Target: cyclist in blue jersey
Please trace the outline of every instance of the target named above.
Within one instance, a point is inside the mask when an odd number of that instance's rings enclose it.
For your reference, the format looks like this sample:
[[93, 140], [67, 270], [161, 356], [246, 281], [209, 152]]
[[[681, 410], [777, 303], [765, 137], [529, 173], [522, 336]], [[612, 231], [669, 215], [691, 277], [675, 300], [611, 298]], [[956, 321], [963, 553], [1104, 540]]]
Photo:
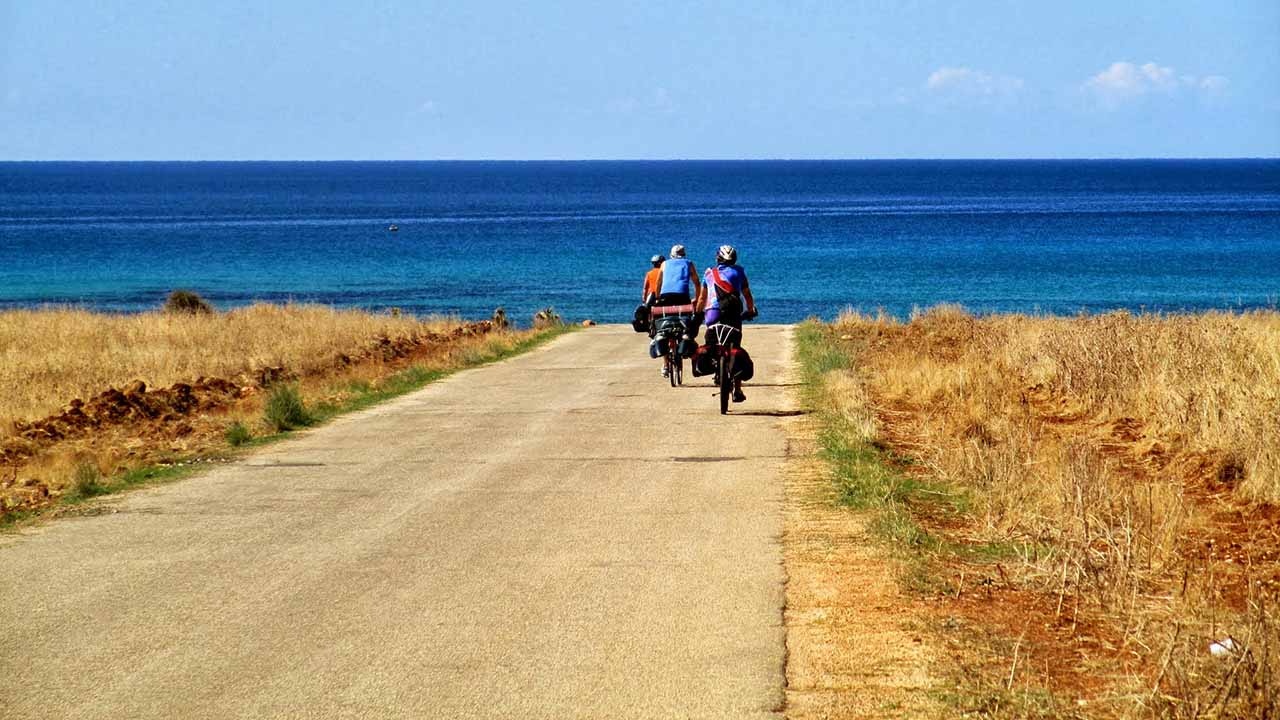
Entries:
[[686, 256], [686, 249], [682, 244], [675, 244], [670, 251], [670, 255], [660, 266], [658, 305], [682, 305], [691, 304], [701, 291], [696, 267]]
[[757, 313], [745, 270], [736, 264], [737, 252], [733, 246], [723, 245], [718, 250], [715, 266], [707, 270], [704, 279], [705, 294], [699, 297], [699, 307], [706, 311], [705, 324], [709, 325], [718, 323], [730, 325], [740, 330], [742, 319], [753, 319]]
[[[686, 248], [681, 244], [672, 245], [669, 256], [659, 267], [658, 286], [659, 290], [655, 306], [690, 306], [687, 312], [691, 315], [693, 302], [699, 295], [701, 290], [696, 267], [686, 256]], [[696, 338], [697, 326], [690, 321], [685, 321], [684, 325], [685, 333], [692, 339]], [[669, 370], [665, 362], [662, 370], [664, 378], [668, 375]]]
[[[716, 324], [729, 325], [741, 331], [742, 321], [754, 319], [758, 315], [745, 270], [737, 264], [737, 251], [732, 245], [723, 245], [717, 250], [716, 265], [707, 270], [704, 279], [703, 289], [697, 300], [698, 309], [705, 311], [705, 325], [709, 327]], [[733, 402], [743, 402], [746, 398], [741, 389], [741, 382], [735, 380]], [[708, 342], [712, 338], [708, 330]]]

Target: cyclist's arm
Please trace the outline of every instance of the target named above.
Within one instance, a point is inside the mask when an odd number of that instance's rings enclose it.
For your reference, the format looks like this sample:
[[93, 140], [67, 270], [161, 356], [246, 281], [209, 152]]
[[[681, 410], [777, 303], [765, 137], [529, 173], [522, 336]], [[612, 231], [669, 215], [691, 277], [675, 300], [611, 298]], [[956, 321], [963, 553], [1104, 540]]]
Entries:
[[692, 287], [691, 297], [696, 298], [702, 293], [702, 287], [698, 277], [696, 266], [691, 261], [690, 266], [690, 280]]
[[742, 295], [745, 301], [746, 307], [748, 312], [755, 313], [755, 303], [746, 277], [744, 272], [743, 277]]

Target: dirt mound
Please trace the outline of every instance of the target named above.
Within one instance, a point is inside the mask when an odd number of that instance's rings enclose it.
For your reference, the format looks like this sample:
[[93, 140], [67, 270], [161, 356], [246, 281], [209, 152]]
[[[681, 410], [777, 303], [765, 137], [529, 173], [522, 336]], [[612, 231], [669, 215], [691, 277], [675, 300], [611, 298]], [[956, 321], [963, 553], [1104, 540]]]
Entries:
[[222, 407], [239, 398], [243, 394], [240, 386], [226, 379], [201, 377], [193, 383], [176, 383], [168, 387], [149, 391], [143, 381], [138, 380], [123, 389], [110, 388], [87, 400], [73, 399], [62, 412], [30, 423], [14, 422], [14, 436], [0, 444], [0, 464], [9, 464], [30, 456], [40, 448], [64, 440], [78, 438], [106, 426], [152, 422], [174, 422], [184, 417]]

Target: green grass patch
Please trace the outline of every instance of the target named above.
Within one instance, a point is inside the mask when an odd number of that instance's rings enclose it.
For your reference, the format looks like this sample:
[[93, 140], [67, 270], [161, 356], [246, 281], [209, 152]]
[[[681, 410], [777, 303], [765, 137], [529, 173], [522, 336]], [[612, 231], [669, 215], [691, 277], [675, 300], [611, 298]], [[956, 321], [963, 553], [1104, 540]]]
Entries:
[[78, 464], [73, 472], [70, 487], [70, 492], [72, 496], [78, 499], [88, 498], [104, 494], [109, 491], [103, 483], [102, 474], [96, 465], [88, 462]]
[[253, 437], [252, 432], [241, 421], [237, 421], [228, 426], [223, 436], [231, 447], [239, 447], [249, 442]]
[[284, 432], [308, 426], [314, 423], [316, 419], [308, 410], [301, 396], [299, 386], [292, 384], [277, 384], [272, 387], [264, 406], [263, 414], [267, 425], [277, 432]]

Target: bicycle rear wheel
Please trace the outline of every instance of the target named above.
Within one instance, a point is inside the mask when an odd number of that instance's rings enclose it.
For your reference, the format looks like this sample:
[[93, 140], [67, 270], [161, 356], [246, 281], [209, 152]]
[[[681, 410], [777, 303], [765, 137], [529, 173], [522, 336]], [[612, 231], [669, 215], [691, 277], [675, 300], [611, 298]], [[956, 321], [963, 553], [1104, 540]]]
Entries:
[[733, 355], [727, 354], [720, 359], [719, 368], [719, 391], [720, 413], [727, 414], [728, 409], [733, 387], [732, 373], [733, 369]]

